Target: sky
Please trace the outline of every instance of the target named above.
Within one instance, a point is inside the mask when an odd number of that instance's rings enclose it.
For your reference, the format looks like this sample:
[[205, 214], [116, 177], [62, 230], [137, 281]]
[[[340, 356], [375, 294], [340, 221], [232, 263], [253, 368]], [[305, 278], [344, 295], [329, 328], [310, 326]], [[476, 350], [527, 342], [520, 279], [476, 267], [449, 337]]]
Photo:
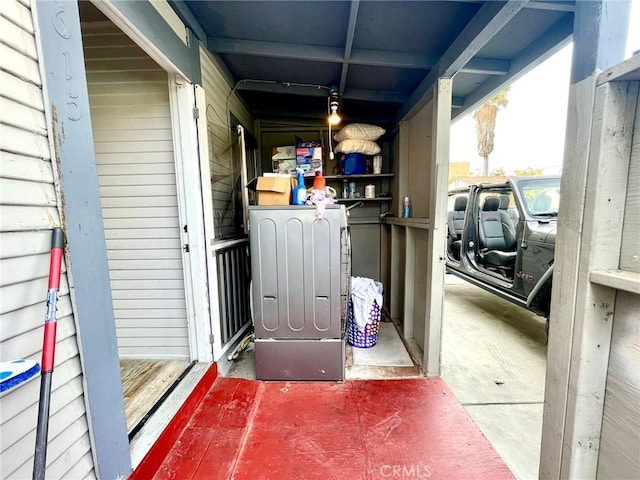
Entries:
[[[507, 175], [513, 174], [514, 169], [530, 168], [542, 168], [544, 174], [560, 174], [563, 158], [572, 46], [568, 45], [530, 72], [512, 84], [509, 94], [509, 105], [498, 112], [493, 152], [489, 157], [489, 171], [502, 167]], [[450, 162], [470, 162], [471, 175], [480, 175], [484, 161], [477, 154], [476, 145], [475, 122], [471, 112], [451, 126]], [[625, 59], [631, 57], [633, 51], [640, 50], [640, 0], [632, 0], [629, 30]]]

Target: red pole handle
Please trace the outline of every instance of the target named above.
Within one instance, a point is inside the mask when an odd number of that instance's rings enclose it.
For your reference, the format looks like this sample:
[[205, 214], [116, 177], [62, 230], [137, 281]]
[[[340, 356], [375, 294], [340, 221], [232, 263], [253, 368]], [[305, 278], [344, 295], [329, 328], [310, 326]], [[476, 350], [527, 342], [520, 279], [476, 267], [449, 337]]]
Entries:
[[54, 371], [54, 358], [56, 338], [56, 318], [58, 295], [60, 283], [61, 268], [63, 253], [63, 230], [59, 227], [53, 230], [49, 272], [46, 318], [45, 319], [42, 358], [42, 373]]

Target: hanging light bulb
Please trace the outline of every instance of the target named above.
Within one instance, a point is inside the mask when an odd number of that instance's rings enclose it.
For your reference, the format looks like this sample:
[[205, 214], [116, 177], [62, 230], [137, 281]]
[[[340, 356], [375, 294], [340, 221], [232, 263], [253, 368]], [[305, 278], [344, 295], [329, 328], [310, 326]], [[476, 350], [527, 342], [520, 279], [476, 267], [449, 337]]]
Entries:
[[337, 113], [339, 105], [339, 95], [334, 87], [332, 89], [329, 96], [329, 103], [330, 111], [328, 119], [328, 123], [331, 125], [338, 125], [341, 121], [341, 116]]
[[337, 112], [338, 105], [337, 104], [333, 104], [329, 107], [331, 108], [331, 113], [328, 119], [329, 123], [332, 125], [337, 125], [341, 122], [341, 118], [339, 114]]

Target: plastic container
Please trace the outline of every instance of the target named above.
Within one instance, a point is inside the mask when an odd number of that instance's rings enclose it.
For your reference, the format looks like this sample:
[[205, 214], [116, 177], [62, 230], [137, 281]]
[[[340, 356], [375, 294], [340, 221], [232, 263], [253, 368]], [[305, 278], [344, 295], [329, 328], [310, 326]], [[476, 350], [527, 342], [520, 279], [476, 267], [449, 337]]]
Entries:
[[409, 197], [404, 197], [403, 204], [402, 217], [405, 218], [409, 218], [410, 216], [410, 212]]
[[366, 172], [366, 168], [365, 155], [361, 153], [349, 153], [345, 155], [343, 163], [344, 175], [365, 174]]
[[303, 170], [297, 168], [297, 184], [293, 192], [293, 198], [292, 200], [294, 205], [306, 205], [307, 194], [306, 189], [304, 182]]
[[326, 182], [325, 179], [320, 171], [317, 171], [314, 178], [313, 185], [313, 189], [316, 190], [324, 190], [326, 186]]
[[375, 185], [373, 184], [369, 184], [365, 186], [365, 193], [364, 197], [370, 199], [375, 198]]
[[356, 183], [354, 182], [349, 182], [348, 187], [348, 198], [352, 199], [355, 198], [356, 198]]

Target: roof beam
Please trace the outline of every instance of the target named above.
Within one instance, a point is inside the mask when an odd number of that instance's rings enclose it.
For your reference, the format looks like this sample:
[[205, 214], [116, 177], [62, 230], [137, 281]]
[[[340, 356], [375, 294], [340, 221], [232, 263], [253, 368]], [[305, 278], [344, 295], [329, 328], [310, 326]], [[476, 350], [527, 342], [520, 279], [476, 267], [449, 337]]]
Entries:
[[217, 53], [234, 54], [304, 60], [328, 62], [342, 63], [344, 58], [344, 52], [342, 48], [272, 42], [256, 41], [215, 37], [208, 37], [207, 45], [210, 51]]
[[[328, 87], [319, 85], [311, 85], [289, 84], [285, 82], [253, 81], [246, 81], [238, 84], [236, 90], [262, 92], [267, 93], [324, 97], [328, 96]], [[342, 96], [343, 99], [389, 103], [403, 103], [408, 99], [408, 94], [402, 92], [352, 89], [346, 89]]]
[[[211, 52], [255, 56], [261, 56], [338, 63], [348, 63], [354, 65], [364, 65], [431, 70], [437, 63], [439, 57], [402, 52], [382, 51], [362, 49], [351, 49], [351, 44], [346, 46], [345, 50], [335, 47], [327, 47], [271, 42], [261, 42], [245, 40], [237, 40], [215, 37], [208, 37], [207, 46]], [[467, 73], [475, 73], [491, 75], [504, 75], [508, 70], [509, 61], [489, 58], [473, 58], [460, 70]], [[347, 46], [350, 50], [349, 56], [345, 53]]]
[[357, 20], [359, 5], [359, 0], [352, 0], [350, 8], [350, 13], [348, 22], [342, 67], [339, 89], [339, 93], [342, 95], [345, 89], [346, 81], [350, 58], [352, 50], [354, 36]]
[[[575, 12], [575, 1], [581, 1], [579, 0], [568, 1], [556, 0], [531, 0], [524, 8], [531, 9], [538, 9], [571, 12]], [[461, 3], [482, 3], [482, 0], [444, 0], [442, 1]]]
[[408, 101], [401, 109], [396, 119], [398, 123], [402, 120], [415, 114], [427, 101], [429, 91], [438, 79], [442, 77], [447, 78], [451, 77], [457, 73], [526, 5], [528, 0], [510, 0], [506, 2], [491, 1], [484, 4], [466, 26], [443, 55], [438, 63], [415, 90]]
[[284, 82], [268, 81], [255, 81], [250, 80], [238, 83], [236, 90], [241, 91], [249, 91], [269, 93], [318, 97], [327, 97], [330, 87], [318, 85], [309, 85], [293, 84]]
[[452, 112], [452, 120], [474, 109], [488, 98], [501, 90], [508, 83], [512, 83], [543, 62], [570, 42], [573, 34], [573, 14], [565, 14], [557, 23], [553, 25], [541, 36], [527, 47], [517, 56], [511, 60], [509, 72], [503, 77], [493, 77], [487, 80], [472, 93], [464, 99], [464, 104], [462, 108]]
[[372, 102], [393, 103], [397, 103], [402, 104], [408, 99], [409, 95], [403, 92], [385, 91], [358, 89], [347, 88], [343, 95], [343, 99]]
[[506, 75], [509, 69], [509, 61], [505, 60], [488, 58], [473, 58], [458, 72], [463, 73], [491, 75]]
[[[290, 109], [280, 107], [276, 113], [271, 109], [267, 109], [263, 110], [259, 108], [250, 111], [254, 116], [262, 118], [267, 118], [271, 120], [278, 118], [287, 119], [298, 119], [317, 120], [325, 126], [327, 116], [325, 111], [321, 109], [317, 110], [302, 110], [298, 107]], [[374, 116], [368, 114], [364, 116], [354, 115], [349, 115], [349, 122], [358, 123], [370, 123], [378, 125], [389, 125], [390, 117], [380, 115]]]
[[534, 0], [529, 2], [529, 4], [525, 8], [531, 9], [535, 9], [556, 11], [571, 12], [575, 12], [575, 4], [571, 3], [564, 3], [556, 1], [542, 1]]
[[353, 49], [350, 59], [350, 63], [356, 65], [364, 65], [390, 67], [421, 69], [429, 70], [437, 63], [438, 57], [434, 55], [430, 56], [426, 55], [403, 52], [386, 51], [363, 49]]
[[452, 98], [451, 105], [452, 109], [458, 109], [463, 107], [464, 106], [465, 98], [463, 97], [455, 96], [453, 97]]

